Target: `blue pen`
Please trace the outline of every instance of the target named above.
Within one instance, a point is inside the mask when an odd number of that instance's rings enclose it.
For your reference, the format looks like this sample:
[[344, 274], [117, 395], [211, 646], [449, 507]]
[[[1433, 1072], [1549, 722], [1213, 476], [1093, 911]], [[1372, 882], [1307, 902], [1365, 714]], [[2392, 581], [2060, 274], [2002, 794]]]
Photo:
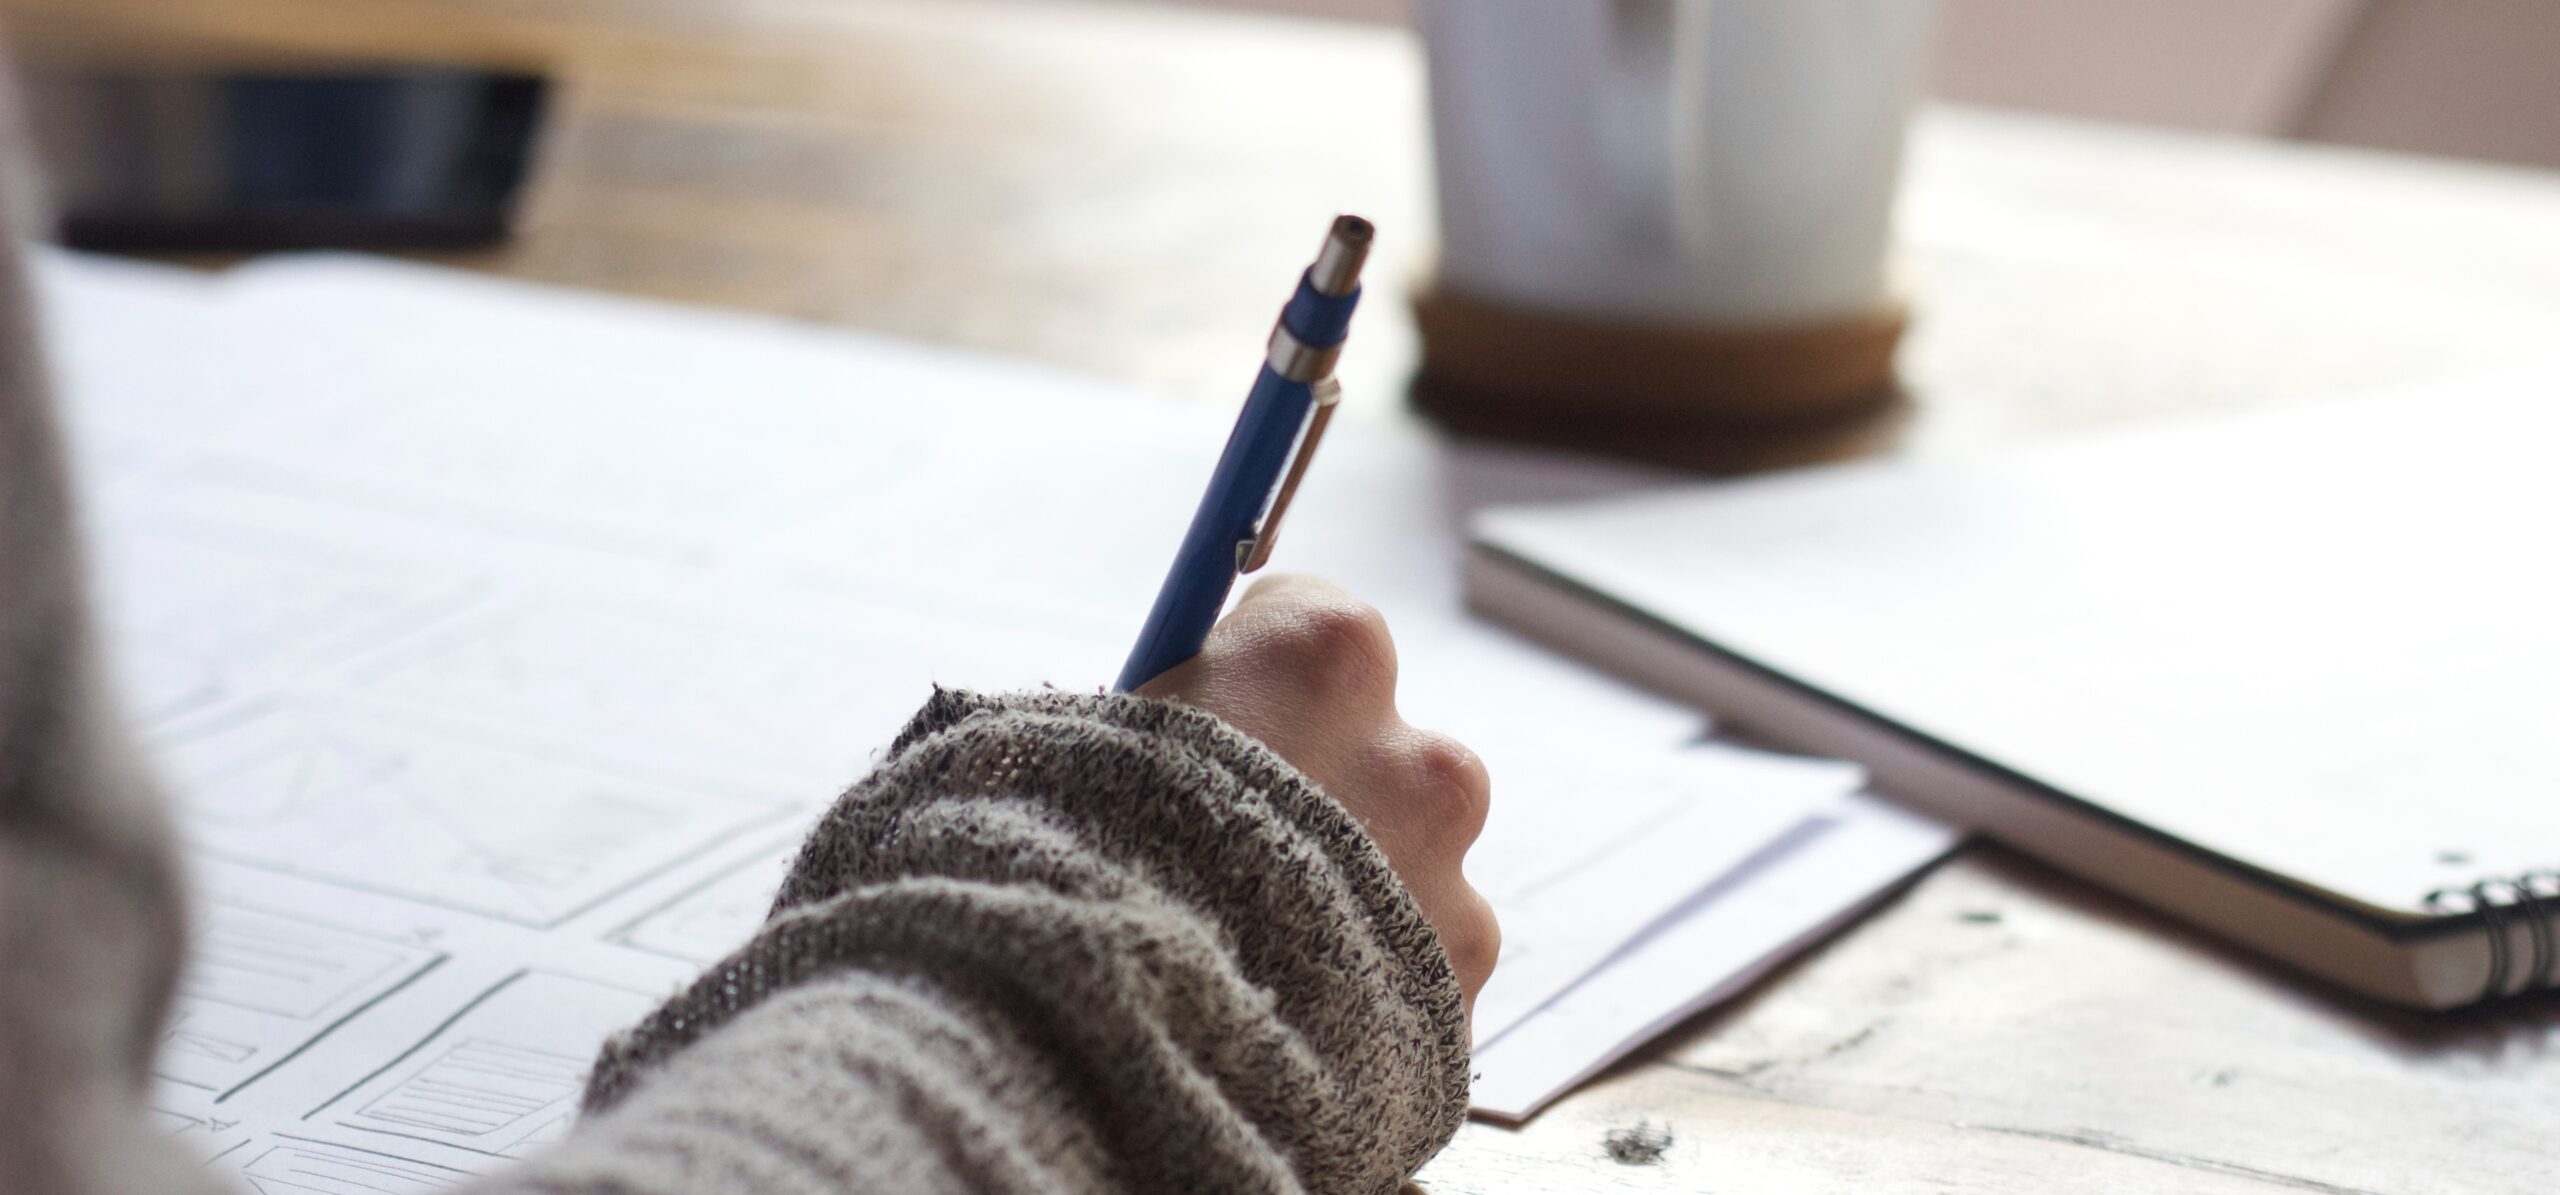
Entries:
[[1332, 375], [1360, 292], [1359, 275], [1375, 231], [1368, 221], [1349, 215], [1336, 218], [1314, 263], [1304, 273], [1271, 332], [1266, 358], [1115, 689], [1130, 691], [1197, 654], [1223, 609], [1237, 575], [1258, 569], [1267, 561], [1282, 518], [1340, 394]]

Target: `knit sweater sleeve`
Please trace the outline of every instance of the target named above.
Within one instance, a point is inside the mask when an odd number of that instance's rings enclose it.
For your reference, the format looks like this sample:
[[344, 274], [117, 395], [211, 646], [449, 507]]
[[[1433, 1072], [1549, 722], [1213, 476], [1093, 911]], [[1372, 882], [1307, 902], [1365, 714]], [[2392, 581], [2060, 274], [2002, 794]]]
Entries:
[[917, 715], [872, 774], [843, 796], [808, 839], [759, 937], [604, 1049], [589, 1083], [586, 1120], [569, 1139], [507, 1180], [525, 1190], [643, 1192], [1040, 1191], [1391, 1191], [1452, 1136], [1466, 1106], [1468, 1043], [1458, 987], [1432, 929], [1356, 821], [1300, 774], [1258, 743], [1200, 710], [1138, 697], [940, 692]]

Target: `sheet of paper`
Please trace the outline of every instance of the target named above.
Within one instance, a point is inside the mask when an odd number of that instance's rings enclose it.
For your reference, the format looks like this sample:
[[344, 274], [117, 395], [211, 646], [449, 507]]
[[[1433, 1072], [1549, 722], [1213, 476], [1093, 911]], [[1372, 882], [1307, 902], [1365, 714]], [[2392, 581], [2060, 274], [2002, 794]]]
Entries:
[[[161, 1121], [259, 1191], [426, 1191], [496, 1167], [558, 1135], [595, 1045], [749, 936], [804, 829], [934, 686], [1096, 688], [1114, 672], [1226, 429], [1226, 409], [1176, 407], [1005, 362], [804, 328], [350, 259], [282, 260], [223, 278], [57, 255], [40, 272], [78, 440], [109, 645], [131, 709], [175, 798], [198, 889], [199, 942], [158, 1067]], [[1457, 520], [1474, 501], [1603, 492], [1652, 480], [1640, 471], [1444, 446], [1397, 419], [1369, 413], [1333, 434], [1283, 538], [1284, 566], [1329, 574], [1383, 608], [1398, 636], [1406, 717], [1455, 734], [1487, 757], [1499, 795], [1470, 874], [1502, 908], [1509, 955], [1479, 1014], [1489, 1032], [1524, 1033], [1583, 975], [1859, 779], [1843, 766], [1694, 744], [1698, 718], [1458, 614]]]
[[1720, 744], [1705, 744], [1671, 755], [1650, 754], [1631, 766], [1587, 760], [1549, 761], [1548, 771], [1502, 776], [1497, 791], [1528, 790], [1541, 795], [1489, 823], [1468, 859], [1470, 878], [1495, 908], [1505, 941], [1493, 977], [1477, 999], [1472, 1027], [1479, 1041], [1490, 1041], [1510, 1029], [1701, 889], [1859, 785], [1862, 775], [1857, 766], [1779, 756]]
[[1861, 793], [1843, 799], [1792, 835], [1696, 894], [1689, 904], [1506, 1032], [1478, 1039], [1472, 1102], [1477, 1115], [1518, 1122], [1676, 1023], [1739, 992], [1772, 968], [1849, 920], [1955, 845], [1962, 832]]

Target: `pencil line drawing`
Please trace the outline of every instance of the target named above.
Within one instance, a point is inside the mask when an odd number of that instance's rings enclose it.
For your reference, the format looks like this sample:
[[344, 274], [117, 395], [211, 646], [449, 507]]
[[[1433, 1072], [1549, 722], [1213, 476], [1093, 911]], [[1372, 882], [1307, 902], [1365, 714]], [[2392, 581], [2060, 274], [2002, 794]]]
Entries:
[[611, 771], [538, 749], [273, 705], [165, 748], [162, 761], [177, 781], [186, 828], [198, 849], [248, 866], [545, 929], [781, 812], [779, 803]]
[[539, 724], [564, 737], [659, 753], [723, 774], [743, 769], [783, 778], [794, 792], [818, 793], [847, 783], [864, 769], [881, 732], [910, 716], [937, 682], [986, 683], [999, 675], [970, 661], [1012, 650], [1014, 660], [1054, 658], [1056, 652], [1027, 647], [1019, 637], [989, 647], [985, 632], [914, 619], [861, 631], [767, 608], [756, 613], [550, 594], [483, 607], [349, 666], [338, 679], [351, 691], [386, 703]]
[[352, 1122], [476, 1139], [486, 1138], [540, 1115], [575, 1097], [586, 1072], [583, 1058], [469, 1038], [453, 1044], [414, 1075], [357, 1110]]
[[221, 1092], [219, 1103], [311, 1046], [355, 1016], [443, 961], [445, 955], [429, 948], [213, 900], [201, 906], [188, 959], [155, 1065], [157, 1077], [184, 1086]]
[[461, 1171], [384, 1154], [322, 1144], [293, 1141], [270, 1146], [248, 1161], [240, 1173], [249, 1187], [262, 1195], [407, 1195], [455, 1188], [474, 1176]]
[[99, 591], [118, 683], [144, 719], [165, 719], [256, 687], [260, 679], [298, 675], [426, 624], [466, 605], [477, 586], [262, 538], [248, 530], [194, 521], [178, 526], [164, 512], [135, 513], [110, 503], [102, 513], [112, 533], [100, 536]]
[[606, 1035], [635, 1021], [656, 1003], [656, 997], [577, 977], [527, 970], [502, 979], [397, 1058], [307, 1116], [342, 1130], [431, 1143], [492, 1157], [518, 1157], [559, 1136], [574, 1117], [592, 1055]]

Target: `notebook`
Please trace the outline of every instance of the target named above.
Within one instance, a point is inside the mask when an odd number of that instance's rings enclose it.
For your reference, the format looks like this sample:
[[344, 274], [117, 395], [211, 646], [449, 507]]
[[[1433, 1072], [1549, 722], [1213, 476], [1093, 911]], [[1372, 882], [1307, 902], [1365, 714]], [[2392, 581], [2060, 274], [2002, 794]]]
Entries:
[[2439, 1009], [2553, 985], [2560, 969], [2560, 543], [2560, 366], [1958, 459], [1868, 463], [1573, 504], [1489, 509], [1473, 525], [1466, 585], [1473, 609], [1651, 687], [1702, 706], [1728, 728], [1867, 765], [1876, 788], [2335, 982], [2394, 1003]]

